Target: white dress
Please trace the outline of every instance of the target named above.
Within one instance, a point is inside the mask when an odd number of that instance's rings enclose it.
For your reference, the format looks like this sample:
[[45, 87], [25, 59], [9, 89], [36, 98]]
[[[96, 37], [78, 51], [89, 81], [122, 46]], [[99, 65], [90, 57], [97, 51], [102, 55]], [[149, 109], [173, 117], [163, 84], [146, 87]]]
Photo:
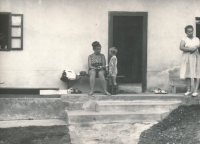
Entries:
[[[180, 78], [200, 78], [200, 56], [198, 50], [198, 49], [193, 53], [191, 55], [191, 52], [183, 52], [182, 55], [181, 59], [180, 74]], [[193, 47], [200, 46], [199, 38], [195, 37], [194, 37], [191, 39], [187, 37], [182, 38], [183, 41], [185, 41], [185, 47], [189, 47], [187, 48]]]

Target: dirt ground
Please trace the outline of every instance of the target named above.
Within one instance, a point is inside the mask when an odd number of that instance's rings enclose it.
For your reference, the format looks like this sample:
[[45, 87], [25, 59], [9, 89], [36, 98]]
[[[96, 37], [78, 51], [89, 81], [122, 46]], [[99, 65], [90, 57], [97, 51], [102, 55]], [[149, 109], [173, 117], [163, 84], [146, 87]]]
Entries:
[[90, 124], [80, 125], [72, 125], [69, 127], [70, 131], [70, 135], [72, 143], [73, 144], [137, 144], [140, 136], [141, 132], [147, 129], [156, 123], [154, 122], [147, 123], [149, 122], [145, 123], [120, 123], [100, 124], [94, 124], [88, 125]]
[[65, 126], [50, 126], [46, 127], [40, 126], [33, 126], [29, 127], [25, 127], [7, 128], [1, 128], [0, 131], [0, 144], [70, 144], [71, 142], [71, 140], [68, 131], [69, 133], [69, 129]]
[[139, 143], [137, 144], [199, 144], [200, 142], [200, 105], [193, 105], [189, 106], [180, 106], [176, 109], [170, 113], [171, 114], [162, 121], [154, 125], [149, 129], [142, 132], [140, 136]]

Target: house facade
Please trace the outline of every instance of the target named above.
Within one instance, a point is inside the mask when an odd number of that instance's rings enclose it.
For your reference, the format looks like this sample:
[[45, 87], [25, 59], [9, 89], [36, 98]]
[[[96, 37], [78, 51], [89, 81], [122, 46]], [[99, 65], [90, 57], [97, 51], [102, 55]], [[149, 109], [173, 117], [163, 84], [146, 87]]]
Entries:
[[[119, 29], [120, 21], [126, 20], [119, 16], [129, 16], [124, 14], [129, 14], [135, 18], [133, 21], [129, 20], [121, 24], [127, 24], [136, 23], [139, 25], [132, 31], [139, 35], [134, 35], [139, 42], [137, 47], [143, 49], [138, 57], [134, 59], [134, 63], [138, 59], [142, 57], [142, 59], [137, 61], [138, 68], [142, 70], [135, 73], [142, 77], [140, 80], [134, 80], [143, 84], [143, 91], [150, 91], [155, 88], [159, 87], [168, 90], [169, 86], [169, 72], [176, 72], [180, 65], [180, 60], [182, 52], [179, 49], [181, 38], [185, 36], [184, 27], [187, 25], [194, 25], [194, 35], [196, 35], [196, 23], [195, 18], [200, 16], [200, 0], [194, 0], [190, 1], [186, 0], [72, 0], [11, 0], [0, 0], [0, 12], [9, 12], [13, 14], [23, 14], [23, 50], [0, 51], [0, 82], [4, 82], [0, 87], [58, 87], [61, 89], [66, 89], [66, 84], [60, 80], [61, 74], [64, 69], [74, 70], [75, 72], [88, 71], [88, 55], [94, 52], [91, 45], [93, 41], [99, 41], [102, 46], [102, 51], [108, 62], [108, 47], [120, 45], [120, 51], [124, 48], [118, 42], [123, 39], [122, 35], [122, 31], [118, 31]], [[75, 86], [84, 92], [89, 91], [89, 79], [83, 79], [76, 82]], [[121, 63], [121, 74], [125, 73], [124, 63]], [[138, 53], [129, 49], [126, 57], [131, 53]], [[112, 14], [118, 14], [116, 20]], [[97, 80], [96, 88], [101, 84]], [[124, 58], [119, 58], [122, 62]], [[128, 75], [135, 74], [130, 72]], [[137, 46], [137, 43], [132, 44]], [[128, 47], [126, 44], [124, 47]], [[144, 27], [139, 27], [141, 25]]]

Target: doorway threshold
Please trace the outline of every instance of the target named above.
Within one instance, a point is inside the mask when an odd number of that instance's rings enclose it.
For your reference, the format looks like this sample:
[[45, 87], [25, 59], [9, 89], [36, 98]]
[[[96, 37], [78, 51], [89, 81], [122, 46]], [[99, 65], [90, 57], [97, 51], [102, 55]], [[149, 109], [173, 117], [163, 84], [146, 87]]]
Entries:
[[119, 89], [119, 91], [122, 91], [124, 93], [142, 93], [142, 83], [120, 83], [119, 85], [118, 83]]

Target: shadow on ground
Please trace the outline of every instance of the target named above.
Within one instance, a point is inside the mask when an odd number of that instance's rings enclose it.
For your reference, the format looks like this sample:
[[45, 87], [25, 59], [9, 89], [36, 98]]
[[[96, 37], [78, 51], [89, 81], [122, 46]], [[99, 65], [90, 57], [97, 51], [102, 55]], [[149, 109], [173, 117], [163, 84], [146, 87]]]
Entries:
[[0, 131], [0, 144], [70, 144], [71, 142], [70, 136], [68, 132], [69, 132], [69, 129], [65, 126], [50, 126], [46, 127], [38, 126], [33, 126], [29, 127], [24, 127], [6, 128], [1, 128]]

